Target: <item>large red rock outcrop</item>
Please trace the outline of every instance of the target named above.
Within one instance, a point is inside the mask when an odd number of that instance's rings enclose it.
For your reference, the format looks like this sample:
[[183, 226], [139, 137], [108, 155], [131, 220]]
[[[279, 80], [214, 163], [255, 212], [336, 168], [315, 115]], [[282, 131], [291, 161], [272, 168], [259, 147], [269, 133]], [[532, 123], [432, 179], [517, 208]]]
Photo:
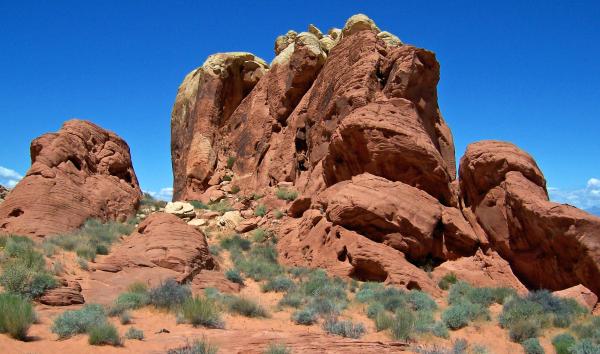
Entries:
[[134, 215], [141, 197], [141, 191], [132, 166], [129, 148], [125, 141], [115, 134], [89, 122], [81, 120], [71, 120], [66, 122], [58, 132], [45, 134], [32, 141], [30, 150], [32, 164], [25, 176], [0, 205], [0, 232], [40, 237], [68, 232], [80, 226], [89, 218], [98, 218], [104, 220], [123, 220]]
[[549, 202], [543, 175], [531, 156], [509, 143], [494, 141], [483, 141], [469, 145], [460, 165], [460, 181], [462, 196], [467, 207], [471, 209], [488, 237], [491, 247], [510, 262], [512, 268], [525, 284], [531, 287], [558, 290], [581, 284], [600, 295], [600, 219], [571, 206]]

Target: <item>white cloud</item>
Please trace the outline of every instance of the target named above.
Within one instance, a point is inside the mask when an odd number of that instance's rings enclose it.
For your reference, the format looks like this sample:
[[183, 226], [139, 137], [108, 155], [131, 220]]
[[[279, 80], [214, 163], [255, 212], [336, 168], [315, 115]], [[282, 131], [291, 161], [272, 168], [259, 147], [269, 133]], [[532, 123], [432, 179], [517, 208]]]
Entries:
[[166, 187], [161, 189], [157, 192], [155, 191], [143, 190], [144, 193], [148, 193], [149, 194], [156, 199], [168, 201], [171, 201], [173, 193], [173, 188], [169, 187]]
[[12, 188], [24, 177], [19, 174], [19, 173], [11, 169], [1, 166], [0, 167], [0, 184]]
[[567, 203], [583, 209], [586, 209], [594, 207], [600, 207], [600, 179], [596, 178], [590, 178], [587, 182], [586, 187], [579, 189], [565, 190], [557, 188], [549, 187], [548, 190], [550, 198], [553, 201], [561, 203]]

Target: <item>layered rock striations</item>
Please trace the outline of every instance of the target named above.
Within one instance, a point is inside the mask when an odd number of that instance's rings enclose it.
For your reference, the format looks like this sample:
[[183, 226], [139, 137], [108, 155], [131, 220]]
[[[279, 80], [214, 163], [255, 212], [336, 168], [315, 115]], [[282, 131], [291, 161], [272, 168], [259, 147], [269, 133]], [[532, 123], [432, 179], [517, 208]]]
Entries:
[[[598, 219], [576, 209], [549, 202], [542, 173], [529, 155], [512, 145], [499, 142], [482, 142], [471, 145], [462, 159], [458, 181], [453, 137], [439, 110], [436, 87], [440, 77], [440, 67], [433, 52], [402, 43], [398, 37], [381, 30], [365, 15], [354, 15], [342, 29], [332, 29], [325, 34], [311, 24], [306, 32], [289, 31], [275, 40], [275, 57], [269, 66], [252, 54], [228, 53], [212, 55], [202, 67], [187, 75], [180, 88], [172, 114], [172, 145], [175, 200], [212, 200], [214, 189], [227, 176], [247, 194], [284, 185], [298, 191], [300, 195], [288, 208], [288, 217], [281, 227], [278, 246], [282, 260], [291, 264], [323, 267], [336, 274], [435, 291], [435, 284], [417, 265], [455, 264], [468, 270], [469, 277], [480, 274], [523, 288], [513, 274], [530, 287], [564, 288], [580, 283], [599, 293]], [[462, 266], [463, 257], [479, 261], [477, 267]], [[220, 71], [211, 70], [215, 57], [221, 58]], [[484, 269], [489, 260], [494, 269]]]
[[5, 201], [0, 205], [0, 233], [8, 233], [41, 237], [69, 232], [83, 224], [88, 218], [98, 218], [104, 220], [124, 220], [134, 215], [141, 197], [141, 191], [132, 165], [128, 144], [117, 135], [89, 122], [81, 120], [71, 120], [66, 122], [58, 132], [45, 134], [32, 141], [30, 150], [32, 164], [25, 176], [7, 196]]

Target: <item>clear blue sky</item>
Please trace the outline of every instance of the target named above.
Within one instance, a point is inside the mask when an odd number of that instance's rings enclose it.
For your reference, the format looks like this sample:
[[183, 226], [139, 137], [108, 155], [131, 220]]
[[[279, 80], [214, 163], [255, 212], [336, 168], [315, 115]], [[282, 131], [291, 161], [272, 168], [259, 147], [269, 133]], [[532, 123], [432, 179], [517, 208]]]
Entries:
[[468, 143], [483, 139], [498, 139], [512, 141], [533, 155], [545, 174], [556, 200], [569, 200], [582, 206], [600, 205], [600, 177], [600, 1], [531, 1], [438, 1], [382, 1], [370, 2], [330, 1], [220, 1], [203, 4], [199, 1], [0, 1], [0, 113], [3, 139], [0, 157], [0, 184], [25, 173], [29, 165], [29, 142], [43, 132], [56, 131], [64, 120], [75, 117], [88, 119], [121, 135], [130, 144], [135, 168], [143, 189], [155, 191], [171, 186], [170, 139], [170, 112], [178, 86], [186, 73], [200, 65], [209, 54], [226, 51], [250, 51], [269, 61], [273, 58], [273, 44], [276, 37], [290, 29], [303, 31], [310, 22], [325, 30], [332, 26], [341, 27], [350, 15], [361, 12], [373, 18], [380, 28], [396, 34], [405, 42], [435, 51], [442, 68], [439, 95], [441, 109], [455, 136], [457, 158], [462, 155]]

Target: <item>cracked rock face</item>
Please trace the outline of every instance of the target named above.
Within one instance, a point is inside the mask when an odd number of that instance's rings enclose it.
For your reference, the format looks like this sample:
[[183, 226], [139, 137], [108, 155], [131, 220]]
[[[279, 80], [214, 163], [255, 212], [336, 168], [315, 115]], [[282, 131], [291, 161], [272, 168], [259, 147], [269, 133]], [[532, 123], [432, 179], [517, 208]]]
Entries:
[[71, 120], [66, 122], [58, 132], [45, 134], [32, 141], [30, 150], [32, 164], [25, 176], [0, 205], [0, 233], [8, 233], [41, 237], [69, 232], [77, 228], [90, 218], [123, 221], [134, 215], [141, 197], [141, 192], [132, 164], [128, 145], [120, 137], [89, 122], [81, 120]]

